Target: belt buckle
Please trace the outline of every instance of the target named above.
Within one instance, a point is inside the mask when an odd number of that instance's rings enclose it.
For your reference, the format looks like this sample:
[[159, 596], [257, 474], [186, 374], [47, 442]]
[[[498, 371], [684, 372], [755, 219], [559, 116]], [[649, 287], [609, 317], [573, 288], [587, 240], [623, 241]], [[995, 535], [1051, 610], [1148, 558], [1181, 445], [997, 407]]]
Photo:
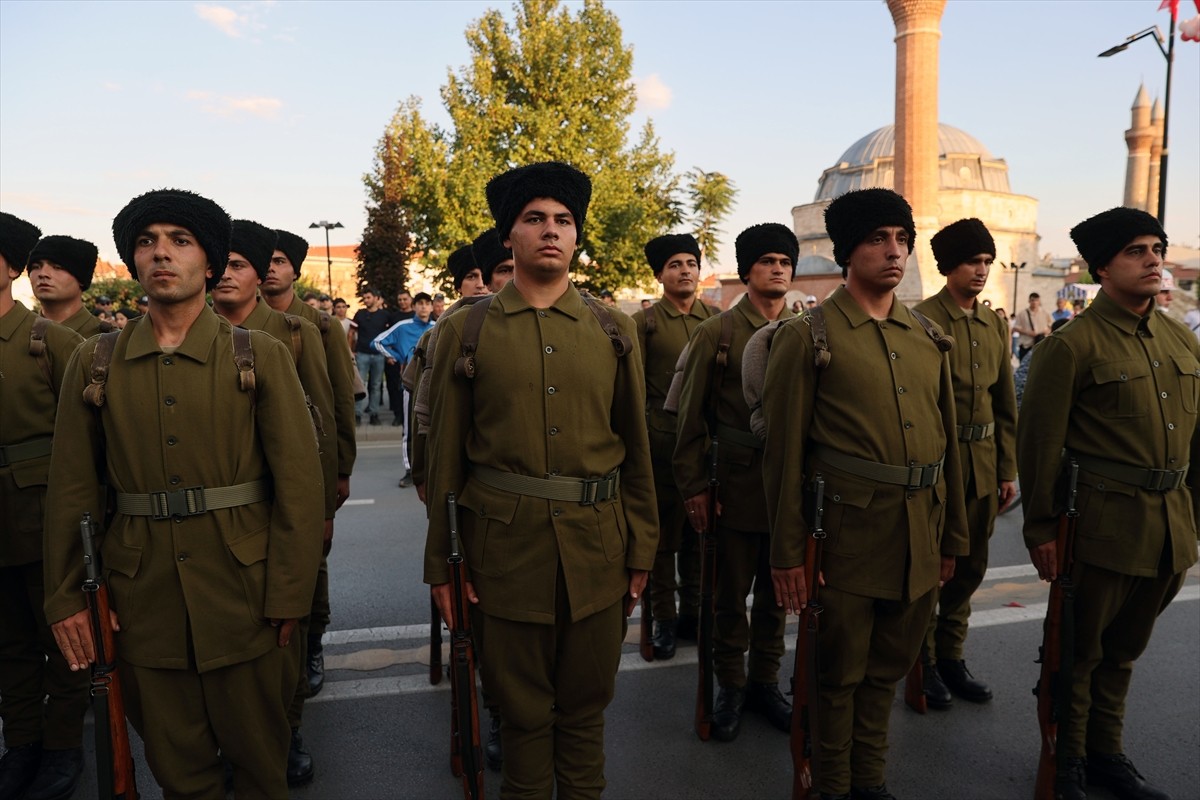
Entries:
[[1147, 479], [1143, 487], [1149, 491], [1153, 491], [1162, 492], [1178, 488], [1182, 481], [1182, 476], [1181, 471], [1171, 470], [1149, 469]]
[[937, 482], [941, 467], [941, 462], [933, 464], [913, 466], [908, 468], [908, 482], [906, 488], [911, 490], [927, 488]]
[[[204, 489], [201, 485], [173, 491], [157, 492], [150, 494], [153, 512], [152, 519], [159, 520], [203, 514], [206, 510]], [[192, 501], [189, 506], [189, 495]]]
[[598, 496], [600, 484], [605, 478], [581, 478], [581, 495], [580, 504], [586, 506], [596, 504]]

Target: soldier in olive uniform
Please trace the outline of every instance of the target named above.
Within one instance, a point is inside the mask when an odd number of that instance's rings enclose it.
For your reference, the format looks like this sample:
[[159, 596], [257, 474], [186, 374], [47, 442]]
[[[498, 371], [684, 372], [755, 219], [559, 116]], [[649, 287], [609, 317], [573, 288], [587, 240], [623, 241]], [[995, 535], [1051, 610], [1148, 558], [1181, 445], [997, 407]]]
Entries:
[[[791, 706], [778, 689], [778, 672], [784, 649], [785, 612], [773, 597], [770, 576], [769, 520], [762, 479], [762, 441], [750, 431], [750, 412], [742, 390], [742, 356], [750, 336], [771, 321], [795, 316], [785, 304], [799, 248], [795, 235], [784, 225], [769, 223], [749, 227], [738, 235], [735, 245], [739, 275], [748, 291], [733, 308], [700, 324], [689, 343], [678, 413], [678, 439], [673, 458], [674, 474], [689, 519], [696, 531], [704, 531], [708, 523], [709, 489], [708, 445], [711, 437], [719, 441], [716, 585], [714, 589], [714, 668], [720, 688], [713, 712], [712, 736], [730, 742], [738, 736], [744, 707], [761, 713], [781, 731], [789, 731]], [[714, 368], [726, 314], [732, 319], [727, 363], [718, 386], [713, 386]], [[755, 596], [749, 624], [746, 617], [746, 599], [752, 588]], [[748, 650], [748, 668], [743, 659]]]
[[[676, 439], [674, 416], [662, 408], [680, 355], [698, 324], [718, 313], [698, 298], [701, 253], [695, 238], [688, 234], [658, 236], [645, 245], [645, 254], [657, 280], [663, 285], [663, 296], [654, 304], [633, 314], [645, 369], [647, 401], [646, 412], [654, 471], [660, 528], [659, 547], [648, 590], [654, 622], [654, 656], [662, 660], [674, 657], [676, 636], [694, 641], [697, 634], [699, 610], [700, 554], [697, 534], [688, 522], [681, 494], [675, 483], [672, 462]], [[678, 591], [679, 609], [675, 606]]]
[[824, 542], [822, 564], [819, 684], [820, 731], [816, 759], [821, 798], [892, 799], [884, 781], [889, 717], [896, 684], [915, 662], [935, 605], [937, 586], [952, 576], [956, 557], [969, 553], [950, 366], [934, 337], [948, 345], [932, 322], [930, 330], [895, 297], [915, 235], [911, 208], [901, 196], [887, 189], [868, 189], [840, 195], [826, 209], [825, 222], [846, 283], [817, 309], [824, 316], [830, 360], [820, 372], [814, 367], [813, 314], [778, 329], [768, 361], [763, 392], [766, 429], [764, 468], [772, 525], [772, 570], [776, 596], [786, 609], [798, 613], [807, 601], [804, 567], [810, 520], [804, 493], [818, 475], [824, 479]]
[[113, 329], [113, 325], [100, 319], [83, 305], [81, 293], [90, 287], [98, 257], [98, 250], [93, 243], [67, 236], [55, 235], [45, 237], [38, 242], [29, 256], [28, 275], [34, 294], [41, 306], [42, 315], [78, 333], [84, 338]]
[[13, 297], [11, 283], [18, 277], [41, 232], [33, 225], [12, 215], [0, 212], [0, 715], [6, 752], [0, 762], [0, 797], [48, 800], [71, 795], [82, 772], [82, 728], [88, 701], [88, 675], [72, 671], [59, 652], [43, 612], [43, 518], [58, 395], [70, 356], [82, 339], [67, 327], [41, 320]]
[[957, 559], [953, 578], [939, 590], [938, 613], [931, 622], [923, 651], [925, 694], [930, 708], [948, 708], [952, 701], [951, 692], [971, 702], [989, 702], [992, 690], [968, 671], [962, 654], [967, 634], [971, 597], [981, 584], [987, 568], [989, 544], [997, 514], [1012, 502], [1016, 493], [1016, 405], [1007, 328], [992, 309], [976, 301], [985, 286], [997, 250], [991, 234], [980, 220], [971, 217], [951, 224], [934, 235], [930, 242], [940, 271], [948, 279], [943, 290], [914, 307], [936, 323], [960, 345], [948, 353], [955, 392], [958, 440], [970, 541], [970, 554]]
[[[82, 592], [83, 562], [78, 523], [83, 512], [102, 519], [103, 509], [94, 500], [103, 481], [115, 496], [115, 513], [104, 536], [102, 554], [117, 625], [118, 661], [129, 717], [144, 742], [148, 764], [167, 797], [219, 797], [224, 794], [220, 752], [232, 764], [238, 797], [286, 797], [285, 767], [290, 735], [286, 711], [295, 691], [299, 662], [296, 622], [309, 611], [321, 550], [322, 481], [315, 438], [295, 434], [312, 426], [292, 357], [283, 344], [258, 331], [240, 334], [204, 304], [205, 289], [215, 286], [227, 264], [232, 221], [216, 203], [183, 190], [153, 191], [132, 200], [113, 220], [114, 243], [150, 298], [148, 315], [130, 323], [113, 343], [106, 382], [93, 383], [93, 369], [104, 337], [94, 337], [74, 352], [64, 381], [54, 435], [73, 447], [52, 457], [45, 544], [46, 612], [67, 662], [81, 671], [94, 659], [91, 627]], [[246, 363], [248, 342], [254, 368]]]
[[611, 340], [567, 272], [582, 232], [592, 185], [587, 177], [569, 165], [551, 162], [521, 167], [491, 179], [486, 195], [504, 245], [513, 249], [516, 276], [487, 306], [470, 379], [457, 370], [468, 312], [444, 318], [433, 360], [433, 398], [428, 477], [429, 525], [424, 576], [444, 617], [450, 619], [447, 494], [458, 495], [462, 549], [470, 579], [467, 592], [486, 617], [482, 669], [502, 708], [503, 798], [600, 797], [604, 787], [603, 713], [612, 698], [627, 617], [644, 588], [656, 551], [658, 530], [644, 408], [642, 369], [631, 319], [605, 309], [621, 336]]
[[[248, 220], [235, 220], [227, 268], [212, 292], [214, 311], [235, 325], [251, 330], [262, 330], [283, 343], [291, 354], [312, 412], [321, 460], [324, 495], [324, 547], [326, 553], [331, 543], [333, 522], [336, 509], [337, 444], [333, 407], [333, 392], [320, 333], [314, 324], [298, 316], [275, 312], [257, 296], [257, 289], [268, 272], [277, 237], [275, 231]], [[309, 694], [308, 676], [305, 670], [300, 674], [296, 695], [289, 709], [289, 721], [292, 731], [287, 774], [289, 786], [303, 785], [314, 778], [313, 760], [304, 747], [300, 731], [304, 700]], [[302, 656], [307, 657], [306, 648], [311, 619], [302, 618], [299, 630]], [[309, 436], [309, 431], [301, 428], [297, 436]]]
[[[301, 317], [316, 325], [321, 332], [330, 379], [334, 394], [333, 427], [336, 433], [338, 474], [336, 491], [338, 509], [350, 494], [350, 479], [356, 457], [357, 446], [356, 441], [354, 377], [356, 372], [342, 326], [328, 314], [306, 304], [293, 290], [293, 283], [300, 275], [302, 265], [308, 250], [307, 240], [293, 233], [276, 229], [277, 240], [269, 271], [261, 286], [262, 295], [272, 310]], [[305, 646], [306, 656], [305, 666], [311, 695], [318, 694], [324, 682], [324, 669], [322, 637], [330, 622], [331, 613], [328, 588], [327, 545], [326, 555], [322, 557]], [[331, 524], [326, 531], [331, 538], [334, 529]]]
[[1074, 659], [1070, 716], [1059, 726], [1057, 793], [1067, 800], [1086, 798], [1085, 785], [1105, 786], [1121, 798], [1160, 800], [1168, 795], [1147, 783], [1123, 753], [1123, 718], [1133, 663], [1146, 648], [1157, 617], [1183, 586], [1186, 570], [1195, 563], [1200, 500], [1194, 463], [1200, 460], [1197, 404], [1200, 399], [1200, 344], [1185, 326], [1155, 310], [1168, 238], [1157, 220], [1143, 211], [1117, 207], [1083, 221], [1070, 234], [1101, 289], [1088, 308], [1033, 349], [1018, 436], [1018, 463], [1023, 486], [1024, 538], [1040, 577], [1052, 581], [1058, 574], [1056, 529], [1066, 501], [1063, 477], [1072, 461], [1078, 466], [1077, 527], [1071, 576], [1074, 583]]

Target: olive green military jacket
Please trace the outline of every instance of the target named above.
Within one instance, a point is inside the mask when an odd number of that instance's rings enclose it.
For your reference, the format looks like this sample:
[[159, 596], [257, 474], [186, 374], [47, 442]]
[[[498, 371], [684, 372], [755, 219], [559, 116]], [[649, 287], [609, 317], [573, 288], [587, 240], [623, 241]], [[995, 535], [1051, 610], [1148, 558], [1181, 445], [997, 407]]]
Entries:
[[1000, 481], [1013, 481], [1016, 477], [1016, 426], [1017, 410], [1011, 362], [1011, 349], [1006, 325], [991, 308], [976, 302], [973, 315], [966, 314], [944, 287], [939, 293], [917, 305], [915, 309], [934, 321], [955, 340], [956, 345], [948, 354], [955, 395], [956, 418], [958, 426], [995, 424], [993, 434], [986, 438], [967, 442], [959, 439], [959, 451], [965, 488], [974, 477], [975, 497], [982, 498], [997, 491]]
[[[804, 564], [809, 528], [804, 490], [818, 473], [825, 480], [823, 570], [827, 584], [849, 593], [889, 600], [916, 600], [938, 584], [941, 556], [967, 555], [969, 548], [962, 477], [956, 440], [955, 398], [949, 363], [908, 308], [895, 299], [886, 320], [873, 320], [842, 287], [823, 303], [830, 355], [828, 367], [817, 372], [808, 317], [780, 327], [773, 340], [765, 376], [763, 413], [766, 426], [764, 473], [772, 524], [772, 567], [788, 568]], [[928, 465], [945, 458], [941, 475], [931, 487], [909, 490], [902, 486], [872, 481], [836, 469], [813, 454], [820, 445], [854, 457], [893, 466]]]
[[338, 320], [304, 303], [298, 296], [294, 296], [286, 312], [303, 318], [317, 326], [321, 333], [334, 397], [333, 415], [336, 429], [338, 474], [348, 476], [352, 474], [357, 452], [353, 372], [355, 368], [343, 327]]
[[1035, 347], [1031, 359], [1018, 432], [1018, 455], [1025, 517], [1024, 538], [1030, 548], [1055, 540], [1059, 512], [1066, 508], [1063, 450], [1143, 468], [1177, 470], [1191, 465], [1184, 488], [1154, 493], [1080, 468], [1077, 489], [1078, 524], [1074, 555], [1080, 561], [1132, 576], [1156, 576], [1165, 550], [1171, 571], [1177, 573], [1195, 564], [1200, 472], [1200, 435], [1197, 428], [1197, 404], [1200, 399], [1200, 344], [1188, 328], [1153, 309], [1141, 317], [1117, 304], [1101, 289], [1094, 303]]
[[697, 297], [688, 313], [683, 313], [667, 299], [662, 298], [653, 305], [654, 331], [647, 335], [646, 310], [639, 310], [633, 316], [645, 370], [646, 398], [646, 414], [656, 483], [664, 487], [674, 487], [673, 458], [676, 441], [676, 416], [663, 408], [680, 354], [701, 322], [720, 313]]
[[[722, 507], [720, 526], [740, 531], [763, 532], [770, 530], [762, 477], [762, 449], [746, 445], [757, 439], [750, 430], [750, 412], [742, 390], [742, 355], [751, 335], [769, 323], [745, 296], [729, 310], [733, 320], [731, 343], [721, 385], [718, 389], [717, 425], [737, 429], [740, 441], [734, 441], [728, 436], [719, 437], [718, 458], [719, 499]], [[709, 412], [715, 359], [720, 340], [721, 322], [719, 313], [700, 324], [690, 340], [685, 364], [684, 381], [678, 407], [677, 440], [673, 460], [675, 480], [683, 497], [690, 498], [704, 491], [709, 481], [708, 447], [712, 433], [709, 428]], [[785, 307], [778, 319], [788, 319], [796, 316]]]
[[[337, 454], [338, 444], [333, 393], [322, 339], [318, 327], [300, 316], [299, 345], [300, 353], [296, 352], [296, 339], [284, 315], [272, 310], [268, 304], [260, 299], [255, 308], [240, 325], [245, 329], [263, 331], [283, 343], [292, 355], [301, 385], [313, 408], [311, 430], [315, 433], [321, 462], [325, 504], [324, 519], [333, 519], [336, 511], [336, 483], [338, 472]], [[296, 434], [307, 436], [310, 431], [302, 430]]]
[[113, 605], [122, 626], [117, 641], [123, 659], [142, 667], [206, 671], [251, 660], [277, 646], [277, 631], [267, 620], [304, 617], [310, 610], [322, 545], [322, 490], [319, 457], [311, 431], [311, 422], [290, 352], [275, 339], [258, 331], [251, 331], [256, 391], [241, 391], [230, 324], [205, 306], [175, 353], [164, 355], [145, 316], [129, 323], [116, 342], [105, 387], [106, 399], [100, 411], [84, 400], [98, 336], [78, 348], [67, 367], [54, 434], [60, 445], [52, 457], [45, 534], [46, 617], [52, 624], [85, 608], [81, 587], [84, 577], [79, 521], [85, 511], [102, 520], [102, 510], [92, 502], [102, 477], [113, 492], [142, 493], [197, 487], [224, 487], [264, 479], [271, 483], [273, 499], [191, 516], [159, 520], [116, 513], [103, 540], [102, 553]]
[[89, 338], [94, 335], [115, 329], [113, 325], [104, 323], [85, 307], [80, 309], [74, 314], [60, 324], [76, 332], [85, 339]]
[[413, 359], [405, 370], [403, 378], [407, 387], [410, 374], [415, 385], [410, 388], [413, 394], [410, 411], [410, 419], [405, 422], [413, 426], [409, 431], [410, 453], [410, 468], [414, 484], [421, 485], [427, 482], [427, 447], [433, 391], [432, 380], [433, 355], [436, 350], [440, 331], [449, 317], [466, 306], [461, 298], [443, 312], [433, 327], [424, 333], [419, 340]]
[[[484, 613], [521, 622], [554, 623], [557, 576], [561, 564], [573, 622], [610, 607], [627, 593], [630, 570], [650, 570], [657, 550], [658, 521], [645, 419], [643, 376], [640, 355], [635, 347], [621, 358], [573, 284], [549, 309], [534, 309], [510, 282], [491, 300], [479, 339], [474, 380], [455, 374], [467, 313], [444, 316], [436, 326], [441, 332], [433, 355], [432, 400], [427, 491], [430, 521], [425, 554], [424, 581], [436, 585], [449, 581], [448, 492], [458, 494], [462, 548]], [[525, 476], [598, 478], [620, 469], [619, 496], [590, 505], [542, 499], [492, 488], [471, 475], [471, 463]], [[636, 330], [628, 317], [613, 309], [612, 315], [631, 343]]]
[[[70, 356], [82, 339], [65, 326], [52, 323], [45, 330], [45, 358], [52, 377], [48, 380], [38, 359], [30, 354], [30, 334], [36, 315], [17, 300], [12, 309], [0, 318], [0, 447], [52, 438], [59, 392]], [[49, 454], [0, 466], [0, 568], [37, 562], [42, 559], [42, 530], [45, 496], [51, 458]]]

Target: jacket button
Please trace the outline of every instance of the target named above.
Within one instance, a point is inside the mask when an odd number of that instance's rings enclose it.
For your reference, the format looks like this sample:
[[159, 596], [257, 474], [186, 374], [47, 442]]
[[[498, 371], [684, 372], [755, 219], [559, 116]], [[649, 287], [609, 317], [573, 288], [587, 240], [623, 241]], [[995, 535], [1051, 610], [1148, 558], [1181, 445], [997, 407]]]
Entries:
[[175, 398], [171, 396], [167, 396], [164, 401], [165, 405], [169, 406], [173, 406], [175, 403]]
[[173, 363], [173, 359], [169, 356], [167, 356], [162, 359], [162, 363], [165, 365], [172, 365]]
[[176, 437], [172, 436], [168, 436], [166, 442], [169, 446], [173, 446], [178, 443]]
[[549, 431], [549, 434], [553, 436], [553, 435], [557, 435], [559, 433], [559, 429], [556, 427], [551, 427]]
[[554, 352], [554, 348], [548, 345], [544, 348], [544, 352], [547, 354], [551, 354]]
[[912, 428], [912, 424], [911, 421], [905, 421], [904, 423], [904, 427], [906, 430]]
[[179, 476], [171, 476], [169, 480], [171, 485], [177, 485], [181, 482]]
[[563, 509], [559, 508], [555, 508], [552, 512], [553, 516], [557, 517], [561, 515]]
[[1168, 393], [1164, 391], [1160, 393], [1160, 397], [1164, 399], [1168, 399]]
[[905, 388], [902, 386], [896, 388], [899, 395], [905, 393]]
[[181, 552], [178, 556], [178, 561], [183, 562], [187, 560], [189, 556], [187, 552]]
[[554, 386], [550, 386], [547, 390], [548, 394], [552, 395], [556, 393], [556, 389]]

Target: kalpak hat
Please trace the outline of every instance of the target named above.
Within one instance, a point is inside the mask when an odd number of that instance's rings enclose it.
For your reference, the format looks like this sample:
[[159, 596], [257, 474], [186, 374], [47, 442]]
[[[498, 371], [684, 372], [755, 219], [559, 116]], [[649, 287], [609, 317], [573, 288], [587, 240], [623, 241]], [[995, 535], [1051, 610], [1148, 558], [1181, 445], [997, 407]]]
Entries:
[[673, 256], [682, 253], [694, 255], [698, 265], [701, 259], [701, 254], [698, 242], [692, 234], [667, 234], [651, 240], [645, 244], [644, 251], [648, 262], [655, 276], [660, 275], [669, 259]]
[[947, 275], [959, 266], [982, 253], [986, 253], [996, 258], [996, 249], [994, 239], [982, 221], [976, 218], [968, 218], [959, 220], [942, 229], [931, 238], [930, 243], [940, 274]]
[[309, 247], [308, 241], [302, 237], [285, 230], [276, 229], [277, 238], [275, 249], [282, 251], [288, 259], [293, 268], [295, 277], [300, 277], [302, 264], [307, 256]]
[[747, 283], [751, 267], [766, 253], [779, 253], [790, 257], [794, 267], [797, 260], [799, 247], [796, 237], [792, 230], [780, 223], [764, 223], [748, 227], [740, 233], [735, 241], [735, 248], [738, 273], [743, 283]]
[[230, 250], [239, 254], [248, 260], [261, 281], [266, 279], [276, 246], [277, 235], [274, 230], [250, 220], [234, 220]]
[[480, 268], [484, 282], [490, 285], [495, 267], [504, 261], [513, 259], [512, 250], [504, 246], [495, 228], [491, 228], [476, 237], [471, 246], [475, 264]]
[[908, 247], [911, 254], [915, 241], [915, 226], [910, 205], [902, 196], [892, 190], [880, 188], [871, 188], [846, 193], [834, 199], [826, 209], [824, 215], [826, 229], [833, 243], [834, 261], [844, 268], [848, 266], [850, 256], [854, 249], [873, 232], [881, 227], [902, 227], [908, 234]]
[[1165, 250], [1168, 241], [1166, 233], [1156, 218], [1144, 211], [1127, 207], [1116, 207], [1086, 219], [1071, 229], [1070, 235], [1083, 259], [1087, 262], [1090, 275], [1098, 280], [1097, 271], [1107, 266], [1117, 254], [1135, 238], [1145, 235], [1157, 236], [1162, 242]]
[[37, 243], [41, 235], [41, 230], [33, 224], [6, 212], [0, 212], [0, 253], [9, 267], [19, 273], [23, 270], [28, 260], [29, 253]]
[[232, 219], [216, 202], [189, 191], [178, 189], [163, 189], [148, 192], [133, 199], [114, 218], [112, 229], [117, 250], [134, 279], [138, 278], [133, 258], [135, 241], [138, 234], [151, 224], [168, 223], [183, 226], [194, 235], [204, 251], [213, 274], [206, 282], [208, 290], [217, 284], [226, 267], [232, 230]]
[[98, 256], [98, 249], [93, 243], [63, 235], [53, 235], [42, 238], [30, 252], [26, 266], [40, 260], [45, 260], [53, 263], [69, 272], [78, 282], [82, 290], [86, 291], [91, 285]]
[[464, 245], [452, 252], [447, 261], [447, 269], [453, 277], [454, 286], [455, 290], [460, 292], [463, 281], [469, 272], [478, 267], [472, 252], [472, 245]]
[[502, 242], [508, 237], [522, 209], [535, 198], [551, 198], [565, 205], [574, 218], [578, 240], [582, 239], [586, 214], [592, 191], [591, 181], [585, 174], [574, 167], [561, 162], [549, 161], [522, 166], [493, 177], [486, 186], [486, 198]]

